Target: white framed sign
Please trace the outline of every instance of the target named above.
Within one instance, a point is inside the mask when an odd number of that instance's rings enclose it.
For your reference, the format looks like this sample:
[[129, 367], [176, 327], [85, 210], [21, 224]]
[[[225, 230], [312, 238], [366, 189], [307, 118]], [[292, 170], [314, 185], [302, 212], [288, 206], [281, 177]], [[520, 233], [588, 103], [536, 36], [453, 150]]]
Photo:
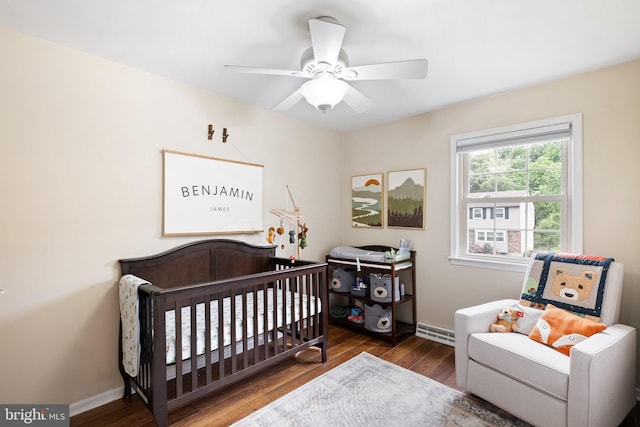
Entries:
[[163, 236], [245, 233], [263, 232], [262, 213], [262, 187], [263, 165], [252, 164], [166, 150], [163, 150]]

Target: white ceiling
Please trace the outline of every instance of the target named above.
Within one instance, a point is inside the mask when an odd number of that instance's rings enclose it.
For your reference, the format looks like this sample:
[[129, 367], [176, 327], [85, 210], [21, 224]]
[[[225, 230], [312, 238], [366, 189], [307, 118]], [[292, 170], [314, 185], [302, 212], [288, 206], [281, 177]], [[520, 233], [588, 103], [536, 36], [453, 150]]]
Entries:
[[343, 45], [351, 66], [423, 58], [430, 61], [426, 80], [368, 81], [350, 82], [378, 105], [364, 114], [358, 114], [342, 103], [324, 115], [303, 100], [290, 110], [281, 113], [339, 131], [349, 131], [422, 113], [455, 103], [564, 77], [640, 58], [640, 0], [266, 0], [118, 0], [100, 1], [74, 0], [0, 0], [0, 26], [41, 38], [269, 109], [293, 92], [305, 81], [294, 77], [228, 73], [221, 68], [226, 64], [298, 70], [301, 53], [311, 45], [307, 19], [328, 15], [336, 18], [347, 30]]

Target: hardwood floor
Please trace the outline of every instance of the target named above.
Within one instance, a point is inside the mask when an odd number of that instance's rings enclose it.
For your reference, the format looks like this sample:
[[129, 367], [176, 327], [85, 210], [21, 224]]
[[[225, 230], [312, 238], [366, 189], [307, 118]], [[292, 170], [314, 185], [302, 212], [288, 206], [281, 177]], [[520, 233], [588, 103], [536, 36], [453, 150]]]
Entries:
[[[363, 351], [421, 374], [458, 390], [455, 381], [454, 348], [413, 336], [392, 348], [388, 343], [341, 328], [331, 326], [329, 338], [329, 360], [326, 364], [319, 363], [320, 359], [319, 353], [312, 351], [303, 352], [296, 360], [292, 359], [280, 364], [268, 371], [260, 373], [233, 385], [220, 392], [192, 403], [174, 411], [169, 414], [170, 426], [227, 426], [355, 356]], [[138, 396], [136, 395], [126, 400], [121, 399], [70, 418], [70, 426], [124, 426], [131, 427], [156, 425], [150, 412]], [[621, 426], [628, 427], [638, 427], [638, 405], [627, 418]]]

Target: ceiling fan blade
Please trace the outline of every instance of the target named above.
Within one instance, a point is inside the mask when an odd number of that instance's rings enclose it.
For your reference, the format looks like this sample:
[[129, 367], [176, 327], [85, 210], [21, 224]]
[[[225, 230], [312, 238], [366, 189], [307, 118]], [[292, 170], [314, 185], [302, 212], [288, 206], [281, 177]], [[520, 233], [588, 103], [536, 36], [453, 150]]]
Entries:
[[367, 111], [375, 106], [375, 103], [367, 97], [350, 85], [348, 85], [348, 89], [343, 99], [344, 102], [351, 107], [354, 111], [358, 113], [362, 113]]
[[422, 79], [426, 77], [427, 73], [427, 59], [412, 60], [384, 63], [350, 67], [344, 70], [341, 76], [346, 80], [376, 80], [399, 79]]
[[302, 93], [302, 87], [294, 92], [278, 104], [272, 110], [276, 111], [280, 111], [289, 109], [299, 102], [299, 101], [303, 99], [304, 97]]
[[305, 78], [311, 78], [312, 76], [304, 71], [296, 70], [273, 69], [269, 68], [262, 68], [242, 66], [224, 65], [223, 69], [226, 71], [241, 73], [254, 74], [281, 75]]
[[309, 20], [309, 25], [314, 56], [315, 61], [320, 62], [325, 62], [334, 65], [340, 52], [346, 29], [335, 20], [333, 18], [323, 17], [324, 18], [312, 19]]

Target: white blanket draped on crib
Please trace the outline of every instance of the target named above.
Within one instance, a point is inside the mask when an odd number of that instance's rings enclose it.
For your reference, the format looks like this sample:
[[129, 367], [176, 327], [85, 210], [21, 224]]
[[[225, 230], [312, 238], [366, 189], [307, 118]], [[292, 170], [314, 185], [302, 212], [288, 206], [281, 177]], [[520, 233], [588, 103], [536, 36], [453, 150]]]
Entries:
[[122, 337], [123, 366], [125, 370], [130, 376], [134, 377], [138, 375], [140, 348], [139, 345], [139, 314], [138, 287], [149, 283], [145, 280], [130, 274], [121, 277], [119, 284], [119, 301], [121, 317]]

